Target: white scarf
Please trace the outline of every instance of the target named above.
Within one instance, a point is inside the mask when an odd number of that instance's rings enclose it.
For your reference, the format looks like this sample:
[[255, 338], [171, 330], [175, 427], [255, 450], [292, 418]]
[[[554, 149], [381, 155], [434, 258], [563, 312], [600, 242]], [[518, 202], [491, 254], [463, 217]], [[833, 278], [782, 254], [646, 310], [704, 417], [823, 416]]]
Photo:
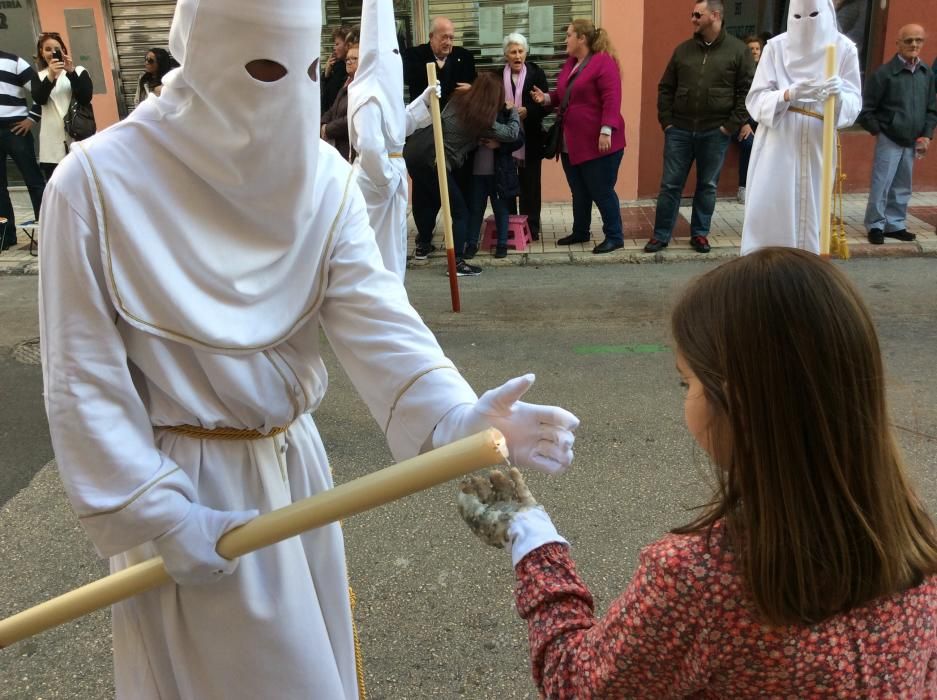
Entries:
[[[522, 106], [523, 100], [523, 90], [527, 74], [527, 68], [526, 63], [523, 63], [519, 74], [517, 78], [516, 83], [512, 82], [512, 73], [510, 65], [505, 65], [503, 72], [505, 95], [508, 96], [508, 101], [512, 102], [518, 110]], [[523, 161], [526, 153], [525, 144], [511, 154], [516, 160]], [[523, 120], [520, 125], [523, 131]]]

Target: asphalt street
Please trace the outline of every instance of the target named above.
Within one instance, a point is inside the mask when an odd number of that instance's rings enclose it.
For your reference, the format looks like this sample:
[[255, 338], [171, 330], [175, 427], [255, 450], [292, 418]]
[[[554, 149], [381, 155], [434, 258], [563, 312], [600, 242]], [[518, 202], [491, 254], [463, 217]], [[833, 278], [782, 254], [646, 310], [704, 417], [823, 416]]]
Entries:
[[[407, 281], [411, 300], [468, 380], [479, 392], [530, 370], [538, 375], [528, 400], [562, 405], [581, 417], [574, 468], [562, 476], [530, 475], [530, 487], [573, 546], [574, 556], [602, 611], [627, 586], [641, 547], [690, 517], [689, 509], [707, 496], [707, 461], [683, 427], [682, 399], [668, 332], [668, 309], [687, 281], [715, 263], [490, 268], [477, 278], [461, 279], [464, 313], [449, 312], [448, 283], [438, 268], [409, 271]], [[355, 617], [361, 634], [368, 694], [372, 700], [414, 698], [536, 698], [528, 668], [525, 626], [512, 611], [512, 571], [506, 553], [485, 547], [473, 538], [455, 513], [455, 485], [444, 485], [344, 522], [351, 582], [359, 601]], [[107, 573], [70, 512], [54, 466], [42, 408], [40, 367], [22, 363], [36, 330], [36, 277], [0, 277], [0, 618]], [[937, 401], [934, 366], [937, 343], [937, 264], [933, 258], [857, 260], [842, 264], [861, 289], [875, 316], [887, 365], [894, 422], [913, 478], [932, 513], [937, 513]], [[101, 612], [0, 651], [0, 698], [111, 698], [109, 615]], [[331, 388], [316, 416], [338, 482], [346, 481], [392, 462], [379, 430], [332, 355], [328, 355]]]

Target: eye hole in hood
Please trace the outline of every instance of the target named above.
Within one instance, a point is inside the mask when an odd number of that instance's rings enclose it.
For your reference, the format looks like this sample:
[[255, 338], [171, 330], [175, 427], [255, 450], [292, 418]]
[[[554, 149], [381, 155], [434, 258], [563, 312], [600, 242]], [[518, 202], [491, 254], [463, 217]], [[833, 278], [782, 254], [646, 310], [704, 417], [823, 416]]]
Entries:
[[244, 66], [251, 77], [259, 81], [268, 83], [280, 80], [286, 76], [288, 72], [286, 68], [278, 62], [267, 59], [257, 59], [249, 62]]
[[320, 59], [316, 58], [310, 65], [307, 71], [309, 78], [314, 82], [318, 82], [319, 72], [319, 63]]

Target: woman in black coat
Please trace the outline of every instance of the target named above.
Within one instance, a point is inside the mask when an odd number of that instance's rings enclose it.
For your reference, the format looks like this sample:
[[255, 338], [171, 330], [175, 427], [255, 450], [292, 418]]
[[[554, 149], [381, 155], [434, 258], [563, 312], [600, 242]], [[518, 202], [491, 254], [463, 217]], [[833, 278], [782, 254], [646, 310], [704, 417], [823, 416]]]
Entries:
[[[528, 46], [527, 38], [518, 33], [511, 33], [505, 37], [503, 45], [506, 64], [503, 70], [503, 76], [507, 103], [517, 105], [524, 134], [525, 145], [513, 154], [518, 163], [520, 213], [526, 215], [533, 239], [538, 241], [540, 234], [542, 143], [542, 123], [546, 112], [543, 106], [533, 101], [530, 93], [534, 85], [544, 92], [548, 90], [547, 78], [543, 70], [535, 63], [527, 60]], [[512, 202], [511, 212], [516, 214], [518, 210], [516, 202]]]

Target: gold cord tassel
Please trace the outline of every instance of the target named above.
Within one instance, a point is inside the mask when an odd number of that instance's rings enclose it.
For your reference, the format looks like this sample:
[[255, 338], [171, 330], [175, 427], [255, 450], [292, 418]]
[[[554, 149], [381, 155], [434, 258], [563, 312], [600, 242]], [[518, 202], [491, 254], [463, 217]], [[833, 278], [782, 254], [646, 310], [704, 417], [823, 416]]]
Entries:
[[363, 658], [360, 641], [356, 624], [354, 618], [354, 612], [357, 605], [357, 600], [356, 595], [349, 584], [348, 592], [349, 591], [350, 604], [352, 615], [352, 625], [354, 645], [356, 671], [359, 690], [359, 696], [360, 700], [366, 700], [365, 680], [363, 666]]
[[847, 260], [851, 257], [847, 242], [843, 208], [844, 208], [843, 184], [847, 176], [843, 173], [842, 160], [842, 145], [839, 133], [837, 131], [837, 171], [834, 195], [834, 204], [833, 209], [835, 213], [832, 223], [834, 250], [840, 259]]

